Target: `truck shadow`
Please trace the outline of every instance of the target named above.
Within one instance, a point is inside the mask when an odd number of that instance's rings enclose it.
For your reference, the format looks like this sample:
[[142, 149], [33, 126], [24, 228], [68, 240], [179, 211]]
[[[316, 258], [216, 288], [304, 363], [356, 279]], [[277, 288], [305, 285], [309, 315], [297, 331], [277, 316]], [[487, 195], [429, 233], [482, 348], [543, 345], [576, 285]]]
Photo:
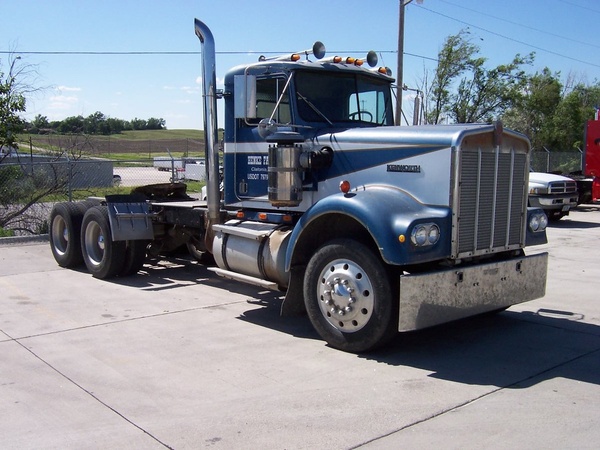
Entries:
[[[466, 384], [496, 386], [500, 388], [520, 389], [529, 387], [550, 379], [560, 377], [593, 384], [600, 385], [600, 326], [582, 322], [583, 317], [575, 313], [562, 311], [540, 310], [533, 312], [514, 312], [509, 310], [498, 314], [470, 318], [424, 330], [399, 334], [391, 343], [379, 350], [355, 357], [393, 366], [405, 366], [426, 370], [430, 377]], [[305, 339], [321, 340], [310, 324], [307, 317], [279, 317], [280, 298], [264, 298], [248, 302], [263, 307], [248, 310], [238, 319]]]
[[[498, 314], [475, 317], [419, 331], [398, 334], [394, 340], [382, 349], [355, 357], [393, 366], [406, 366], [425, 370], [432, 377], [465, 384], [486, 385], [515, 389], [525, 388], [553, 378], [561, 377], [598, 385], [600, 384], [600, 326], [583, 322], [584, 317], [574, 312], [541, 309], [535, 312], [517, 312], [509, 310]], [[113, 280], [118, 283], [146, 290], [165, 290], [200, 283], [247, 296], [248, 309], [237, 318], [240, 320], [302, 339], [320, 340], [306, 316], [294, 317], [280, 317], [280, 310], [284, 293], [271, 291], [218, 277], [203, 266], [186, 259], [172, 259], [168, 261], [157, 261], [146, 264], [141, 272], [136, 276]]]
[[545, 380], [560, 377], [593, 384], [600, 384], [600, 326], [582, 322], [583, 317], [575, 313], [542, 309], [535, 312], [519, 312], [507, 311], [498, 314], [471, 318], [421, 331], [399, 334], [389, 346], [371, 354], [361, 355], [362, 358], [392, 365], [416, 367], [431, 372], [430, 377], [468, 384], [487, 385], [516, 389], [529, 387]]

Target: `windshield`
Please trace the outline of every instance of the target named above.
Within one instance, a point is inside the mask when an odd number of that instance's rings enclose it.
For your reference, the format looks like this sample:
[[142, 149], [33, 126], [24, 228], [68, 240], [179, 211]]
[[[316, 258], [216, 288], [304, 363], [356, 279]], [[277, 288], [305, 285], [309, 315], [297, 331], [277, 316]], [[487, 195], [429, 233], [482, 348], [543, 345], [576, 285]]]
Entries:
[[366, 76], [352, 73], [331, 73], [299, 71], [295, 73], [296, 95], [299, 115], [305, 122], [322, 122], [330, 124], [342, 122], [357, 122], [380, 125], [393, 125], [392, 106], [389, 83]]

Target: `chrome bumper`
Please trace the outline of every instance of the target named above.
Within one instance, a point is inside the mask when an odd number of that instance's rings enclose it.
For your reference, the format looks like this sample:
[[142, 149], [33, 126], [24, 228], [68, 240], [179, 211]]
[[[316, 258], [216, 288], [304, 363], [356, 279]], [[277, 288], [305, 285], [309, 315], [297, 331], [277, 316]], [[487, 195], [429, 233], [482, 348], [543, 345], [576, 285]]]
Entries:
[[407, 331], [421, 329], [475, 315], [496, 310], [545, 296], [548, 253], [541, 253], [536, 255], [514, 258], [506, 261], [482, 264], [476, 266], [458, 267], [433, 273], [404, 275], [400, 277], [399, 331]]

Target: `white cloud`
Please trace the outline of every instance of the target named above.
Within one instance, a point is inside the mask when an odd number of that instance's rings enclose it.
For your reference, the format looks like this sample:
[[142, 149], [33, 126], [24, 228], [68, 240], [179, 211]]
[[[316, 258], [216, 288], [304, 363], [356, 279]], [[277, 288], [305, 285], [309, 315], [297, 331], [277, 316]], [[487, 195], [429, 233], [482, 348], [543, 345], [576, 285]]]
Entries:
[[188, 94], [199, 94], [200, 92], [200, 88], [196, 86], [182, 86], [180, 89], [184, 92]]
[[64, 91], [69, 92], [78, 92], [82, 90], [80, 87], [74, 87], [62, 86], [58, 86], [56, 89], [57, 91], [62, 92]]
[[53, 96], [49, 98], [50, 102], [47, 109], [54, 110], [66, 110], [70, 108], [77, 103], [79, 99], [77, 97], [73, 96], [57, 95], [59, 96]]

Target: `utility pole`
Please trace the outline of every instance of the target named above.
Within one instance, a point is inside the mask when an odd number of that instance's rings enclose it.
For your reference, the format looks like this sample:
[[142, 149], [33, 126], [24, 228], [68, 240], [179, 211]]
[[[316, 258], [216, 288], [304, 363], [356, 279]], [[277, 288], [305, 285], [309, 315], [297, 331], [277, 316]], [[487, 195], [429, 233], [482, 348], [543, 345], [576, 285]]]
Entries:
[[[397, 74], [396, 80], [397, 88], [395, 119], [395, 125], [401, 125], [402, 107], [402, 95], [404, 83], [403, 82], [403, 66], [404, 44], [404, 23], [405, 7], [414, 0], [399, 0], [399, 21], [398, 44], [398, 51]], [[422, 3], [422, 0], [417, 0], [418, 5]]]

